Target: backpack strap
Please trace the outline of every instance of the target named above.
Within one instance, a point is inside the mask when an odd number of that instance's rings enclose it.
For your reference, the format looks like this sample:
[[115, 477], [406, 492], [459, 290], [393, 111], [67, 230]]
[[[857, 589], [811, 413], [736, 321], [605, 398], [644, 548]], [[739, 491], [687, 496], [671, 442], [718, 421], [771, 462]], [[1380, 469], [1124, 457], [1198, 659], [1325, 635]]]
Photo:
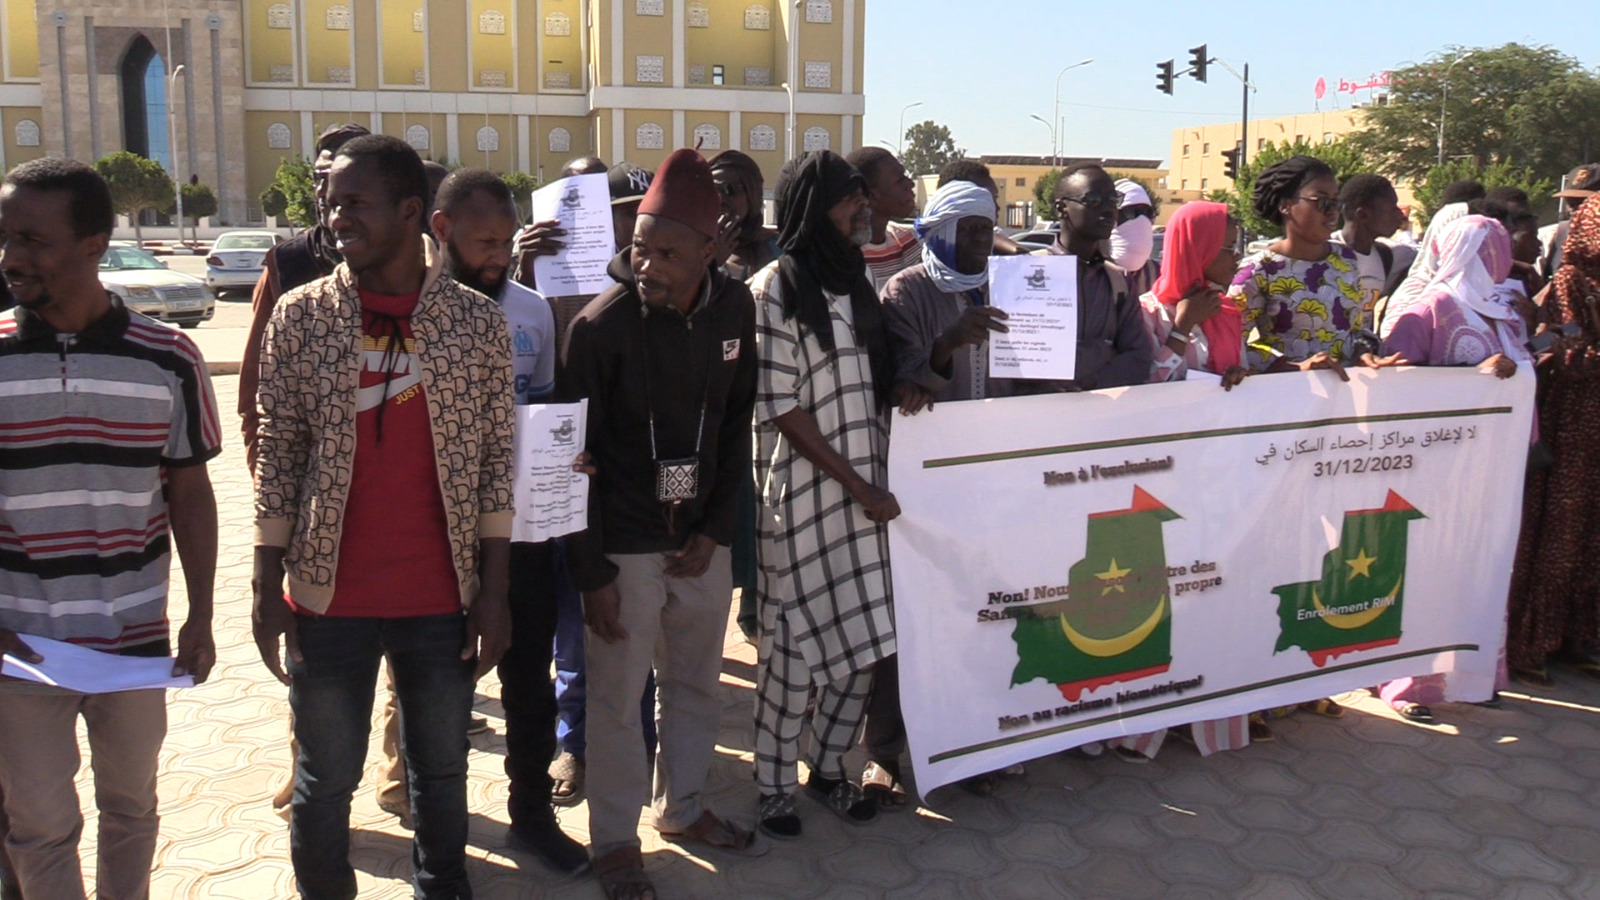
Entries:
[[1374, 249], [1382, 261], [1385, 280], [1389, 279], [1394, 263], [1394, 258], [1393, 249], [1380, 241], [1374, 242]]

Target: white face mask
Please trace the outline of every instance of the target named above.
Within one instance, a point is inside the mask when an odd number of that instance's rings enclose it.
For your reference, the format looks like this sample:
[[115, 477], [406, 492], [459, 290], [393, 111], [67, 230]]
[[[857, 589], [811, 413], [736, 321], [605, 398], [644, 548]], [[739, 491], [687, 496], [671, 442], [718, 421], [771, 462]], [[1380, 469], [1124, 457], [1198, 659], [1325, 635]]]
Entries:
[[1153, 250], [1153, 237], [1154, 223], [1150, 218], [1140, 215], [1115, 227], [1110, 239], [1112, 261], [1125, 270], [1134, 271], [1141, 269], [1150, 260]]

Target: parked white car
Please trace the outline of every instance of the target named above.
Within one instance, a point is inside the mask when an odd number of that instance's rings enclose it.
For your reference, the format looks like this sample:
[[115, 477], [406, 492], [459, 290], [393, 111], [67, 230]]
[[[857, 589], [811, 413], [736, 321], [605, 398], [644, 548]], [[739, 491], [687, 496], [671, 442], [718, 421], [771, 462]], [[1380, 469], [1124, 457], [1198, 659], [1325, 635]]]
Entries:
[[121, 299], [127, 308], [158, 320], [190, 328], [214, 317], [215, 300], [199, 278], [170, 270], [164, 263], [147, 252], [133, 247], [114, 246], [107, 249], [100, 262], [99, 273], [102, 285]]
[[205, 284], [217, 298], [229, 290], [252, 291], [262, 274], [264, 256], [281, 240], [277, 233], [269, 231], [230, 231], [222, 234], [214, 242], [206, 260], [207, 268]]

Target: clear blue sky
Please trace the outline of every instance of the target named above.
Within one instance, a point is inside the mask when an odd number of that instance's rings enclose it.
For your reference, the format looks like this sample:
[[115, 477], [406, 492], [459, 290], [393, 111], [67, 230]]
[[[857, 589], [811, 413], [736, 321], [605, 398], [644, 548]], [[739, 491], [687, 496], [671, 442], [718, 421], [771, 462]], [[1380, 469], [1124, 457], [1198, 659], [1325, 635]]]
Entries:
[[1365, 82], [1369, 74], [1420, 61], [1448, 45], [1495, 46], [1508, 42], [1549, 45], [1593, 68], [1600, 64], [1600, 4], [1593, 0], [1548, 0], [1541, 2], [1350, 0], [1335, 4], [1235, 2], [1133, 2], [1087, 3], [1080, 0], [1004, 0], [974, 3], [951, 0], [867, 0], [865, 71], [866, 114], [861, 144], [896, 143], [902, 107], [919, 99], [925, 104], [904, 114], [907, 125], [927, 118], [949, 126], [958, 145], [973, 154], [1048, 154], [1050, 132], [1029, 114], [1051, 119], [1055, 78], [1062, 67], [1090, 56], [1094, 62], [1061, 78], [1062, 155], [1167, 158], [1172, 129], [1185, 125], [1238, 120], [1242, 97], [1238, 81], [1215, 65], [1206, 84], [1182, 77], [1171, 97], [1156, 90], [1156, 63], [1172, 57], [1182, 71], [1190, 47], [1206, 42], [1211, 53], [1236, 65], [1248, 61], [1257, 91], [1251, 98], [1251, 119], [1312, 111], [1317, 78], [1329, 80], [1329, 100], [1340, 77]]

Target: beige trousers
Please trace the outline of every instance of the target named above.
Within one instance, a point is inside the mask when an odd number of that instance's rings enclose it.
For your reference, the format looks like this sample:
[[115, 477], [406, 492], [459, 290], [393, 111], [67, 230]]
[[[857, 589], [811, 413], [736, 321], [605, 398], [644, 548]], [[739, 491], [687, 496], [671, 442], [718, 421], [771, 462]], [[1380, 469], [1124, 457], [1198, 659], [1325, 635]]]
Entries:
[[78, 850], [83, 824], [75, 782], [80, 762], [75, 723], [80, 714], [86, 722], [96, 804], [99, 814], [96, 890], [98, 900], [144, 900], [149, 897], [149, 880], [159, 823], [156, 792], [158, 756], [166, 731], [166, 692], [151, 689], [90, 696], [66, 691], [0, 690], [0, 786], [8, 822], [5, 846], [24, 897], [46, 900], [81, 900], [85, 895]]
[[[586, 629], [587, 785], [592, 853], [596, 859], [625, 846], [639, 846], [638, 823], [642, 806], [652, 802], [655, 827], [671, 833], [689, 828], [705, 810], [701, 795], [712, 763], [721, 710], [718, 688], [732, 585], [729, 549], [718, 546], [704, 575], [693, 579], [669, 578], [663, 573], [668, 560], [663, 554], [608, 555], [620, 571], [615, 583], [621, 598], [621, 624], [628, 638], [610, 645]], [[645, 754], [640, 699], [653, 664], [655, 668], [659, 701], [659, 744], [652, 787]]]

